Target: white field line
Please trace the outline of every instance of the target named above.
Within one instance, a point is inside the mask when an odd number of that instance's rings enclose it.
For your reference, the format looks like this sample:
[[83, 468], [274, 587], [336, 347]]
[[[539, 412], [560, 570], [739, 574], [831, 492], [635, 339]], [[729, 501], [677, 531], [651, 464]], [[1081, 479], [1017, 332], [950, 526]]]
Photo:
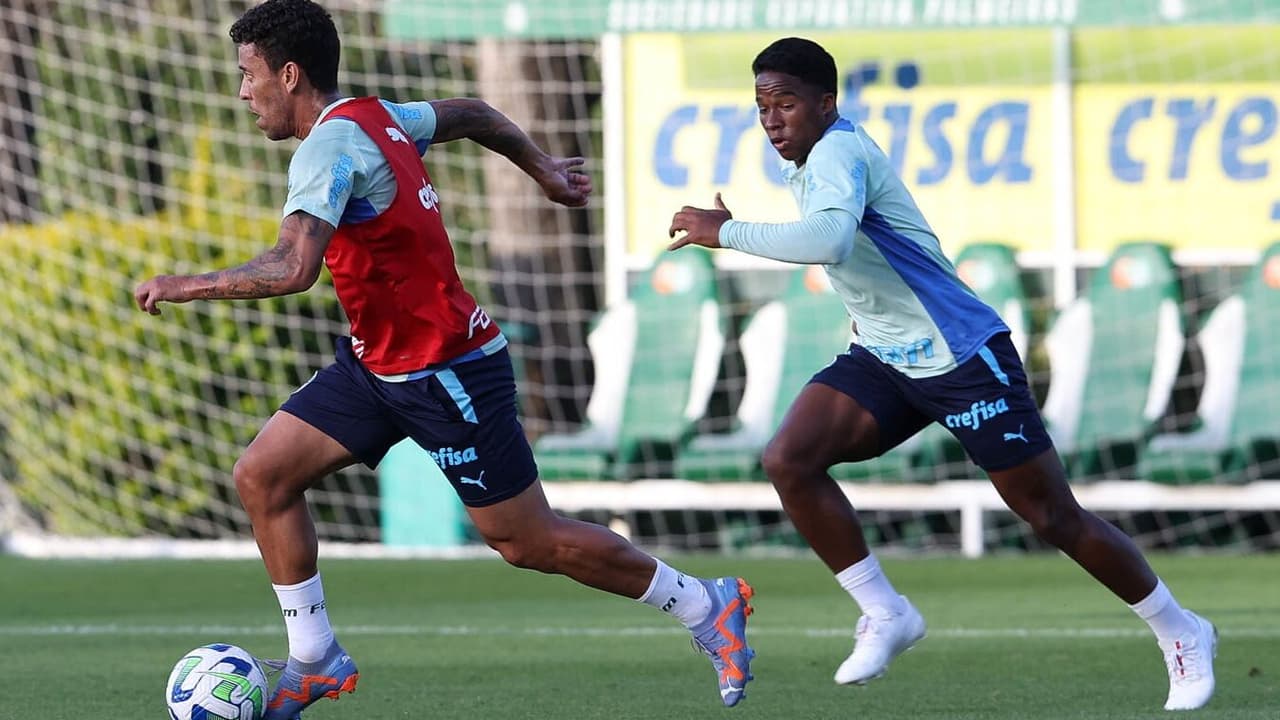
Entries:
[[[383, 636], [572, 637], [631, 637], [684, 635], [688, 631], [675, 627], [489, 627], [458, 625], [345, 625], [335, 628], [341, 636]], [[137, 625], [115, 624], [55, 624], [33, 625], [0, 624], [0, 636], [209, 636], [284, 636], [282, 625]], [[927, 632], [931, 638], [963, 639], [1101, 639], [1150, 637], [1150, 631], [1143, 627], [1125, 628], [977, 628], [952, 627], [931, 629]], [[749, 636], [816, 637], [852, 637], [853, 628], [763, 627], [750, 627]], [[1280, 627], [1228, 627], [1219, 629], [1223, 637], [1280, 639]]]

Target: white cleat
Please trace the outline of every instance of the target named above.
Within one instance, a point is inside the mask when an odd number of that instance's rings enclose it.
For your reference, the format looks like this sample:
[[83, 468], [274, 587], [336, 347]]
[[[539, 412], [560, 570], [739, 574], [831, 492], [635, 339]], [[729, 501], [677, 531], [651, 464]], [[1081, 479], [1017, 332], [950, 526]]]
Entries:
[[1169, 711], [1198, 709], [1208, 703], [1215, 690], [1213, 661], [1216, 656], [1218, 632], [1215, 626], [1204, 618], [1188, 610], [1186, 614], [1195, 627], [1194, 633], [1182, 636], [1168, 644], [1160, 643], [1169, 677], [1170, 687], [1164, 708]]
[[834, 676], [835, 682], [842, 684], [864, 684], [883, 675], [894, 658], [912, 647], [926, 635], [926, 624], [920, 613], [904, 596], [900, 596], [902, 606], [888, 614], [878, 612], [861, 615], [856, 626], [854, 650], [840, 666]]

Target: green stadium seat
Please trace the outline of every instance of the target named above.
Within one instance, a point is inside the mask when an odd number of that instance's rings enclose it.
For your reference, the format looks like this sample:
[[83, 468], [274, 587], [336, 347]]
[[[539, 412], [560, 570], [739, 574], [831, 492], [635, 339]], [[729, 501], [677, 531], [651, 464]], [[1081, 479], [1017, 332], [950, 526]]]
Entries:
[[596, 378], [587, 410], [587, 426], [575, 433], [543, 435], [533, 448], [543, 478], [602, 480], [669, 474], [676, 447], [687, 440], [710, 400], [725, 341], [714, 268], [709, 253], [697, 247], [663, 255], [633, 283], [629, 300], [602, 312], [588, 338]]
[[1031, 323], [1029, 302], [1013, 248], [1005, 244], [990, 242], [970, 243], [964, 247], [956, 258], [955, 264], [958, 275], [982, 300], [997, 311], [1010, 329], [1012, 341], [1019, 354], [1025, 360], [1028, 349]]
[[679, 478], [706, 481], [763, 479], [760, 461], [761, 452], [793, 400], [812, 375], [849, 347], [851, 328], [844, 305], [831, 289], [821, 268], [810, 266], [795, 270], [782, 297], [764, 305], [752, 314], [740, 338], [740, 346], [746, 369], [746, 378], [732, 433], [704, 433], [695, 437], [677, 455], [675, 472]]
[[[821, 267], [811, 266], [795, 270], [782, 297], [759, 308], [751, 317], [740, 341], [747, 376], [733, 431], [726, 434], [709, 433], [696, 436], [680, 452], [676, 461], [676, 475], [684, 479], [711, 481], [728, 480], [763, 480], [760, 460], [763, 449], [801, 389], [818, 370], [848, 348], [853, 330], [842, 302], [832, 290]], [[881, 457], [861, 462], [836, 465], [829, 471], [837, 480], [909, 481], [917, 441], [913, 439]]]
[[1275, 328], [1280, 325], [1280, 242], [1266, 249], [1239, 293], [1223, 300], [1209, 315], [1197, 337], [1204, 361], [1204, 379], [1193, 432], [1156, 435], [1145, 447], [1139, 462], [1139, 474], [1143, 479], [1172, 484], [1211, 482], [1241, 482], [1263, 478], [1280, 478], [1280, 416], [1275, 409], [1275, 398], [1280, 397], [1280, 363], [1275, 362], [1280, 344]]
[[1137, 456], [1167, 408], [1185, 344], [1181, 311], [1181, 289], [1168, 248], [1152, 242], [1122, 244], [1092, 277], [1086, 291], [1056, 318], [1045, 342], [1051, 365], [1051, 385], [1042, 412], [1072, 478], [1083, 480], [1107, 477], [1131, 480], [1136, 474]]

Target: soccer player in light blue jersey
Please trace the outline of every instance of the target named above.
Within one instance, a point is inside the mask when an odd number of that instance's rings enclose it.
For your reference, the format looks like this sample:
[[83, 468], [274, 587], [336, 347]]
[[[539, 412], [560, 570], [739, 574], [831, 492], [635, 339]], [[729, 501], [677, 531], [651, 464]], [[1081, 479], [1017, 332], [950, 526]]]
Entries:
[[827, 472], [831, 465], [879, 456], [935, 421], [948, 427], [1008, 504], [1040, 537], [1060, 549], [1124, 601], [1150, 625], [1165, 656], [1170, 682], [1166, 710], [1194, 709], [1207, 704], [1214, 690], [1213, 662], [1218, 637], [1214, 625], [1180, 606], [1125, 533], [1078, 505], [1028, 386], [1023, 366], [1001, 318], [960, 281], [934, 233], [883, 152], [863, 129], [837, 113], [837, 67], [827, 51], [813, 41], [786, 37], [760, 52], [752, 64], [760, 123], [783, 162], [783, 174], [799, 206], [802, 219], [784, 224], [735, 221], [717, 193], [714, 209], [684, 207], [672, 218], [670, 251], [688, 245], [725, 248], [786, 262], [822, 265], [854, 322], [857, 341], [805, 385], [763, 453], [762, 464], [790, 519], [861, 609], [853, 651], [834, 673], [838, 684], [863, 684], [883, 674], [891, 660], [925, 636], [926, 624], [916, 608], [894, 588], [869, 550], [853, 506]]

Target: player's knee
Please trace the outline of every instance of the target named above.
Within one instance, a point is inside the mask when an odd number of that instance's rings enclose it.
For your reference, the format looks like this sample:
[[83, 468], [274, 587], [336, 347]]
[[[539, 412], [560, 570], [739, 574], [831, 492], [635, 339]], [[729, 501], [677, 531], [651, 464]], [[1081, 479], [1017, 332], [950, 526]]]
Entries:
[[251, 505], [260, 505], [260, 501], [265, 488], [261, 476], [256, 470], [253, 462], [248, 458], [243, 456], [236, 461], [233, 470], [233, 480], [238, 494], [243, 504], [247, 507]]
[[793, 488], [824, 472], [830, 466], [810, 449], [800, 448], [785, 438], [779, 437], [769, 442], [762, 455], [762, 467], [767, 477], [782, 491]]
[[490, 543], [490, 546], [499, 552], [505, 562], [515, 567], [526, 569], [532, 569], [531, 566], [535, 561], [533, 554], [528, 551], [524, 546], [516, 542], [506, 541], [508, 542]]
[[1067, 550], [1073, 547], [1082, 529], [1082, 511], [1078, 505], [1047, 502], [1043, 502], [1036, 506], [1027, 519], [1033, 530], [1041, 539], [1060, 549]]
[[248, 512], [269, 511], [275, 507], [284, 504], [284, 499], [277, 496], [274, 490], [275, 486], [270, 480], [269, 473], [248, 454], [238, 459], [233, 468], [233, 480], [242, 504]]
[[546, 572], [550, 572], [551, 556], [541, 546], [512, 539], [488, 540], [489, 546], [499, 552], [504, 561], [517, 568]]

